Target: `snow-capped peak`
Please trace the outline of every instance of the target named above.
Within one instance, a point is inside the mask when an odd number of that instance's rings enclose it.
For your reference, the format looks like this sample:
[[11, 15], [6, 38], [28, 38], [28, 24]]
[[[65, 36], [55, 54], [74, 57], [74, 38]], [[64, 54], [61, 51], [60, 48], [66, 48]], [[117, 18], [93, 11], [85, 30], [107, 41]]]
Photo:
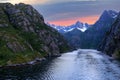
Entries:
[[68, 26], [55, 26], [57, 25], [47, 23], [47, 25], [48, 25], [52, 27], [57, 30], [58, 30], [58, 32], [62, 33], [69, 32], [75, 29], [77, 29], [83, 32], [90, 26], [86, 23], [85, 24], [79, 21], [78, 20], [75, 24]]
[[83, 32], [87, 29], [86, 27], [80, 28], [78, 27], [77, 29]]

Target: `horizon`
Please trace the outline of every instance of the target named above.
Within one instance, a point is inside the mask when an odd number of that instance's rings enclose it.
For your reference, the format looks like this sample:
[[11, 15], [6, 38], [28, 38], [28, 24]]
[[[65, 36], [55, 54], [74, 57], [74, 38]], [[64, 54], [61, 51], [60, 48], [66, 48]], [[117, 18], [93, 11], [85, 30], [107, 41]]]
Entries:
[[[82, 17], [78, 19], [74, 20], [65, 20], [59, 21], [47, 22], [45, 23], [53, 24], [57, 26], [70, 26], [74, 24], [78, 21], [85, 24], [86, 23], [90, 25], [92, 25], [100, 18], [100, 14], [98, 17], [97, 15], [95, 16]], [[62, 24], [61, 25], [61, 23], [62, 23]]]
[[120, 4], [119, 6], [120, 1], [118, 0], [113, 0], [115, 1], [109, 0], [74, 0], [76, 1], [69, 0], [63, 1], [65, 0], [57, 0], [59, 1], [53, 0], [40, 0], [42, 1], [34, 0], [18, 0], [20, 1], [12, 0], [2, 0], [0, 1], [1, 3], [5, 2], [9, 2], [13, 4], [16, 4], [21, 2], [24, 3], [32, 5], [33, 7], [39, 11], [39, 13], [43, 15], [45, 22], [47, 22], [51, 24], [63, 26], [68, 26], [73, 24], [77, 22], [75, 21], [79, 21], [83, 23], [94, 24], [99, 18], [105, 9], [106, 10], [113, 10], [117, 12], [119, 11]]

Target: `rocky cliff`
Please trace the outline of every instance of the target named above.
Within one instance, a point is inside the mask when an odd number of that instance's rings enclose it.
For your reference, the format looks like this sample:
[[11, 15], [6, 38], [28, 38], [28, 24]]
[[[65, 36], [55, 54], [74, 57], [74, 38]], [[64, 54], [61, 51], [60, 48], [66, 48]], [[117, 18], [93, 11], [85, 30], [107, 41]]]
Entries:
[[118, 16], [117, 17], [117, 18], [112, 25], [110, 31], [109, 30], [106, 34], [106, 37], [105, 37], [100, 45], [98, 50], [102, 51], [107, 54], [117, 59], [120, 59], [120, 12]]
[[69, 47], [66, 42], [60, 34], [55, 30], [51, 28], [44, 23], [44, 19], [42, 15], [35, 10], [31, 5], [24, 4], [22, 3], [14, 5], [13, 5], [10, 3], [0, 3], [0, 65], [8, 65], [21, 63], [25, 63], [31, 61], [35, 59], [46, 57], [58, 56], [59, 54], [68, 50], [69, 48]]

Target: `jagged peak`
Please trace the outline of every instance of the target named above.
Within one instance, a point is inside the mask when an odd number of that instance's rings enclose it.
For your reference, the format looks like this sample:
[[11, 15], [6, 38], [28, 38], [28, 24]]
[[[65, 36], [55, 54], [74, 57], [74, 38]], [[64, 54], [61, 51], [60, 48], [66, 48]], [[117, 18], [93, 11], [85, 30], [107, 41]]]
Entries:
[[77, 21], [76, 24], [81, 24], [81, 22], [79, 21]]
[[104, 10], [102, 14], [99, 19], [98, 19], [94, 25], [100, 22], [108, 22], [109, 20], [113, 20], [117, 17], [118, 13], [117, 11], [111, 10]]
[[104, 10], [103, 13], [118, 13], [114, 10]]
[[110, 18], [115, 18], [116, 16], [117, 14], [118, 16], [118, 12], [117, 12], [113, 10], [104, 10], [104, 11], [101, 17], [103, 16], [107, 16], [105, 15], [112, 17]]
[[118, 14], [118, 18], [120, 19], [120, 11]]

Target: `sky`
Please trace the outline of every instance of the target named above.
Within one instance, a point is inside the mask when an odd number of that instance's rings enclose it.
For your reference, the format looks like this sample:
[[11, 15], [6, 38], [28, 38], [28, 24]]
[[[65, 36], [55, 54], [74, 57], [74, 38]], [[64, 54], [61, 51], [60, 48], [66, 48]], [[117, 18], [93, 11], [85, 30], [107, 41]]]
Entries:
[[0, 0], [0, 2], [9, 2], [15, 4], [21, 2], [33, 5], [33, 7], [37, 9], [43, 16], [45, 20], [45, 22], [48, 22], [52, 24], [65, 26], [70, 25], [76, 22], [77, 21], [83, 22], [84, 23], [93, 24], [98, 20], [100, 16], [103, 12], [105, 10], [114, 10], [118, 12], [120, 11], [120, 0]]

